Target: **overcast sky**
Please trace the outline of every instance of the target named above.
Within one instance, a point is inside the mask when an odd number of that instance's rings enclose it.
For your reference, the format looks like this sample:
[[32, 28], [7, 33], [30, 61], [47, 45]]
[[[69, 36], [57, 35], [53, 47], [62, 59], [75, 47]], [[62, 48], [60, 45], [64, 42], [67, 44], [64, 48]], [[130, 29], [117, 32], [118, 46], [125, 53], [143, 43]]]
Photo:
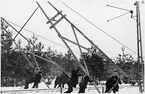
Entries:
[[[109, 22], [106, 21], [115, 17], [123, 14], [127, 12], [128, 11], [121, 10], [106, 6], [107, 4], [118, 7], [134, 11], [133, 15], [135, 15], [135, 10], [134, 1], [136, 0], [49, 0], [58, 10], [62, 10], [64, 15], [65, 13], [67, 17], [72, 23], [73, 23], [101, 49], [111, 58], [118, 56], [116, 55], [121, 53], [121, 51], [122, 45], [117, 42], [99, 30], [79, 16], [71, 10], [62, 4], [61, 1], [63, 2], [94, 24], [100, 28], [105, 32], [134, 51], [137, 52], [136, 37], [136, 23], [135, 19], [131, 18], [131, 14], [129, 13], [119, 18], [113, 20]], [[36, 0], [0, 0], [0, 16], [12, 22], [21, 26], [25, 23], [32, 13], [36, 8], [37, 7]], [[53, 49], [59, 50], [57, 51], [59, 52], [66, 52], [67, 50], [66, 48], [62, 47], [63, 46], [65, 46], [61, 40], [57, 35], [57, 34], [53, 29], [49, 29], [50, 25], [46, 24], [47, 20], [43, 14], [40, 9], [38, 9], [32, 18], [25, 27], [27, 29], [46, 38], [49, 39], [47, 40], [39, 37], [38, 38], [44, 45], [45, 43], [45, 48], [49, 47], [49, 45]], [[56, 26], [63, 36], [64, 36], [74, 41], [75, 41], [74, 35], [72, 30], [69, 24], [64, 20], [63, 20], [58, 24]], [[47, 0], [37, 0], [44, 9], [48, 16], [51, 17], [56, 14], [56, 12], [47, 2]], [[82, 37], [79, 33], [77, 33], [81, 45], [83, 45], [88, 48], [90, 46], [89, 42]], [[32, 33], [28, 32], [29, 31], [22, 30], [22, 34], [23, 34], [28, 38], [32, 37]], [[78, 55], [79, 55], [78, 51], [79, 53], [78, 47], [73, 45], [69, 43], [69, 44], [74, 52]], [[136, 58], [136, 54], [126, 48], [124, 53], [128, 53], [132, 55]], [[26, 44], [26, 41], [23, 41], [22, 37], [18, 36], [16, 40], [20, 39], [22, 40], [22, 44]], [[21, 29], [14, 25], [13, 25], [17, 30]], [[48, 40], [54, 41], [55, 43], [49, 42]], [[56, 43], [63, 45], [61, 46], [55, 44]], [[142, 23], [142, 27], [144, 27], [144, 23]], [[140, 13], [143, 14], [143, 11]], [[144, 7], [143, 5], [142, 3], [142, 7]], [[143, 21], [142, 17], [141, 20]], [[15, 33], [12, 34], [15, 35]]]

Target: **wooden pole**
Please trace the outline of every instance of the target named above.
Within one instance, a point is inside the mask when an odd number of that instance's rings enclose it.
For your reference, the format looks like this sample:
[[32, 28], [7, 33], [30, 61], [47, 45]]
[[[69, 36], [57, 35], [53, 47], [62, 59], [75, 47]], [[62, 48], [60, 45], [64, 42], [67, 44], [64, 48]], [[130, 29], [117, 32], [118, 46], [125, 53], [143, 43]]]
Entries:
[[24, 57], [28, 62], [33, 69], [34, 67], [34, 66], [25, 55], [22, 50], [16, 43], [17, 42], [13, 41], [15, 44], [17, 46]]
[[[82, 48], [88, 51], [92, 51], [90, 49], [83, 46], [79, 44], [78, 44], [71, 40], [67, 38], [62, 36], [62, 38], [66, 40], [67, 41], [71, 42], [71, 43], [81, 47]], [[95, 54], [96, 54], [101, 57], [103, 56], [99, 53], [91, 52]]]
[[[80, 44], [78, 39], [74, 28], [72, 27], [74, 26], [71, 26], [73, 30], [74, 34], [75, 37], [80, 51], [81, 55], [83, 56], [83, 53], [81, 49]], [[83, 62], [85, 66], [85, 68], [87, 72], [89, 77], [90, 77], [89, 71], [85, 61], [83, 57], [83, 61]]]
[[19, 33], [24, 39], [28, 41], [28, 39], [23, 35], [16, 29], [3, 18], [2, 17], [0, 18], [4, 21], [13, 29], [18, 33], [19, 32]]
[[17, 36], [22, 30], [28, 22], [32, 17], [37, 10], [39, 8], [37, 7], [28, 19], [19, 31], [14, 38], [14, 41]]
[[[30, 43], [29, 41], [28, 44], [28, 45], [31, 50], [32, 55], [34, 59], [34, 61], [38, 69], [40, 70], [39, 64], [38, 63], [34, 55], [34, 49], [31, 48]], [[33, 46], [34, 48], [34, 44], [32, 44]]]

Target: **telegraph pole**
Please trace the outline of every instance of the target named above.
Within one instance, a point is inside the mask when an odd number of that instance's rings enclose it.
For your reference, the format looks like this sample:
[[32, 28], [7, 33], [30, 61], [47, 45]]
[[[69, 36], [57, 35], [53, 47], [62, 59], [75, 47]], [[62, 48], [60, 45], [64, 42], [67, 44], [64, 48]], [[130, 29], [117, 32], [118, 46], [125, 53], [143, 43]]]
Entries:
[[[139, 90], [142, 94], [144, 91], [144, 82], [145, 84], [144, 79], [144, 68], [143, 55], [142, 44], [141, 29], [140, 14], [140, 8], [139, 1], [136, 1], [134, 5], [136, 6], [136, 15], [137, 29], [137, 52], [138, 56], [137, 56], [138, 70], [138, 78], [137, 76], [138, 80]], [[139, 75], [142, 75], [142, 79], [143, 83], [141, 81], [141, 76]], [[140, 63], [142, 65], [140, 69]]]

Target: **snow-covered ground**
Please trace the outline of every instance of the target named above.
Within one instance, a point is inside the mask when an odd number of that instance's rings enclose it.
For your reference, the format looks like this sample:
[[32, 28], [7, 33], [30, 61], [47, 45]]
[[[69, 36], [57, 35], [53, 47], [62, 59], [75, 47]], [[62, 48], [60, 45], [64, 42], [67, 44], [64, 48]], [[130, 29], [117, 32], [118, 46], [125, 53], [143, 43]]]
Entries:
[[[3, 94], [61, 94], [60, 92], [60, 88], [53, 89], [54, 85], [52, 84], [48, 90], [47, 86], [42, 82], [39, 84], [39, 88], [37, 89], [33, 89], [31, 88], [33, 84], [30, 84], [29, 86], [30, 88], [26, 90], [22, 89], [25, 87], [1, 87], [1, 91], [6, 91], [15, 90], [19, 90], [19, 91], [3, 92], [0, 93]], [[139, 88], [137, 87], [132, 86], [123, 84], [119, 86], [121, 87], [120, 88], [118, 93], [115, 94], [142, 94], [139, 92]], [[84, 94], [99, 94], [95, 88], [93, 86], [89, 85], [88, 86], [87, 90], [86, 88], [86, 93]], [[102, 85], [98, 85], [97, 87], [98, 87], [101, 92], [106, 88]], [[78, 92], [78, 86], [77, 86], [71, 94], [77, 94]], [[61, 91], [63, 92], [67, 90], [67, 85], [65, 85], [65, 88]], [[143, 94], [145, 94], [144, 92]], [[102, 88], [103, 87], [105, 88]]]

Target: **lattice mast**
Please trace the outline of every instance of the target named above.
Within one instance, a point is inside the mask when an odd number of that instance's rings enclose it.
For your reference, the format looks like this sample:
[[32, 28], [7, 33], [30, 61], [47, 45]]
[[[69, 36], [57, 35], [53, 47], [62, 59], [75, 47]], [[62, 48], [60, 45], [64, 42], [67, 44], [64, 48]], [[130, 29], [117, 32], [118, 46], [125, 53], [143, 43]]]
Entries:
[[[145, 92], [144, 83], [145, 85], [144, 78], [144, 64], [143, 57], [142, 42], [141, 28], [140, 13], [140, 8], [139, 1], [136, 1], [134, 5], [136, 6], [136, 15], [137, 29], [137, 53], [138, 57], [137, 55], [138, 70], [138, 81], [139, 89], [141, 93]], [[142, 65], [140, 69], [140, 63]], [[143, 83], [141, 83], [141, 80], [143, 80]], [[142, 75], [142, 78], [139, 76]]]

